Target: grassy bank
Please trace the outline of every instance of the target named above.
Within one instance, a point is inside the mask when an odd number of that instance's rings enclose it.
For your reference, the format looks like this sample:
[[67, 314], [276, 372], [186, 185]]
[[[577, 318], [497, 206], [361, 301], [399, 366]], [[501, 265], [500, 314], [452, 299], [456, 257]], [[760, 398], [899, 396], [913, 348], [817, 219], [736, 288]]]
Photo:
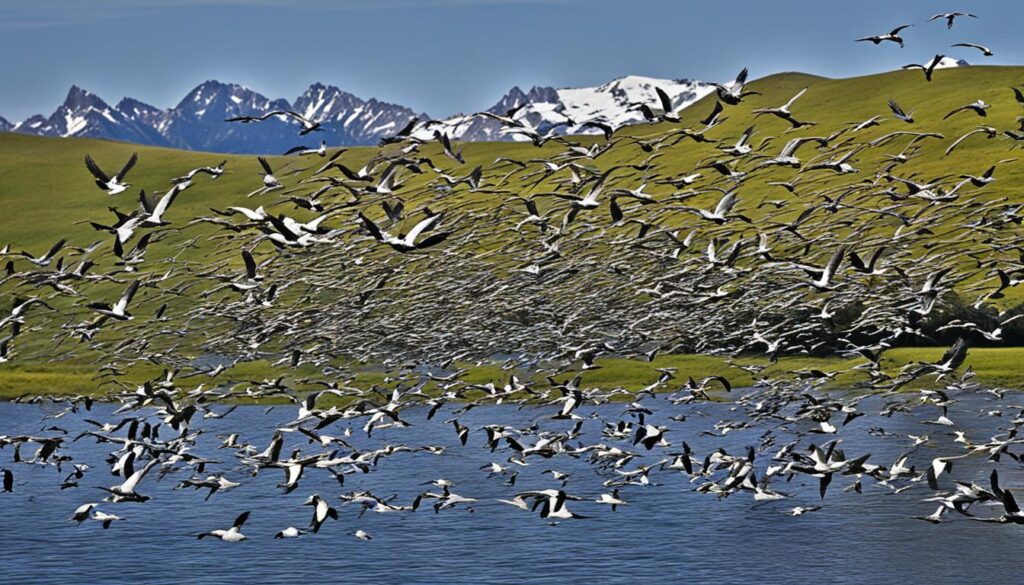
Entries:
[[[712, 355], [660, 355], [651, 362], [619, 358], [607, 358], [596, 361], [602, 367], [582, 373], [584, 386], [606, 389], [623, 388], [635, 392], [656, 381], [662, 368], [674, 368], [681, 384], [689, 375], [697, 379], [712, 375], [724, 375], [737, 387], [753, 385], [755, 376], [735, 366], [765, 364], [764, 358], [740, 358], [732, 360]], [[0, 365], [0, 400], [9, 400], [21, 396], [58, 395], [86, 395], [101, 397], [116, 388], [97, 376], [93, 364], [75, 362], [30, 364], [12, 363]], [[1024, 388], [1024, 347], [971, 349], [964, 367], [971, 367], [976, 375], [975, 380], [987, 387]], [[827, 373], [838, 372], [827, 386], [837, 388], [850, 387], [866, 379], [866, 374], [851, 369], [864, 359], [784, 357], [760, 374], [769, 377], [784, 376], [794, 371], [816, 369]], [[198, 376], [180, 382], [183, 387], [191, 388], [200, 384], [223, 383], [256, 384], [265, 379], [277, 377], [285, 373], [266, 362], [247, 362], [236, 365], [216, 379]], [[938, 347], [896, 348], [885, 352], [882, 364], [887, 373], [894, 374], [906, 364], [921, 361], [937, 361], [946, 349]], [[475, 366], [461, 378], [469, 384], [503, 383], [509, 374], [496, 366]], [[363, 388], [383, 384], [390, 373], [379, 369], [363, 368], [354, 370], [353, 386]], [[137, 383], [160, 374], [162, 369], [155, 366], [133, 368], [124, 378]], [[287, 371], [288, 382], [295, 382], [317, 371], [311, 365]]]

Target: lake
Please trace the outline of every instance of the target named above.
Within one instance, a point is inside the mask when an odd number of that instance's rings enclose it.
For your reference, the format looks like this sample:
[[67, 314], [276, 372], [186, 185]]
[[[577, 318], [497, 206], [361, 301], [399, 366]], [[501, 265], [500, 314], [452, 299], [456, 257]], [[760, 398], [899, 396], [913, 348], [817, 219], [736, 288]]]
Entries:
[[[204, 430], [193, 453], [221, 460], [207, 472], [223, 472], [243, 485], [203, 501], [206, 491], [172, 490], [189, 472], [147, 475], [137, 490], [153, 498], [145, 503], [100, 504], [100, 509], [126, 518], [105, 531], [93, 520], [78, 526], [67, 520], [76, 506], [105, 496], [97, 487], [120, 483], [103, 460], [114, 447], [85, 439], [66, 443], [61, 451], [92, 466], [76, 489], [58, 490], [62, 477], [52, 466], [10, 464], [13, 446], [0, 451], [0, 465], [15, 471], [14, 494], [0, 494], [1, 568], [5, 583], [308, 583], [437, 584], [706, 582], [725, 583], [979, 583], [1003, 581], [1017, 573], [1022, 527], [981, 523], [953, 513], [937, 526], [911, 518], [932, 513], [936, 505], [922, 500], [934, 494], [924, 482], [896, 495], [865, 477], [863, 495], [845, 491], [852, 478], [836, 476], [823, 502], [819, 501], [817, 480], [775, 478], [771, 486], [794, 497], [758, 506], [748, 492], [722, 498], [693, 491], [697, 483], [675, 470], [652, 471], [650, 486], [624, 486], [620, 495], [630, 503], [614, 511], [592, 502], [569, 502], [571, 510], [591, 518], [550, 525], [536, 514], [496, 502], [518, 491], [559, 487], [559, 483], [541, 471], [552, 469], [572, 474], [566, 491], [592, 499], [610, 490], [601, 483], [615, 473], [599, 472], [582, 457], [530, 458], [513, 489], [478, 468], [493, 461], [504, 464], [511, 451], [503, 447], [493, 454], [486, 447], [482, 424], [499, 423], [522, 428], [540, 422], [544, 429], [569, 429], [571, 422], [548, 420], [553, 408], [480, 406], [458, 416], [472, 430], [466, 447], [460, 446], [452, 425], [442, 423], [458, 405], [450, 405], [428, 423], [425, 407], [402, 410], [411, 427], [376, 432], [368, 440], [356, 420], [352, 441], [360, 449], [392, 444], [445, 446], [445, 454], [401, 453], [383, 459], [371, 473], [347, 475], [344, 487], [322, 470], [308, 469], [294, 493], [282, 494], [283, 472], [267, 468], [254, 477], [215, 436], [235, 432], [262, 451], [276, 427], [295, 418], [294, 406], [242, 406], [225, 419], [194, 419], [192, 428]], [[947, 428], [922, 424], [938, 410], [927, 406], [887, 418], [871, 415], [856, 419], [838, 433], [848, 457], [871, 452], [871, 463], [890, 466], [900, 453], [912, 453], [911, 462], [922, 471], [934, 456], [962, 453]], [[723, 437], [699, 435], [721, 419], [738, 420], [745, 415], [727, 402], [672, 406], [662, 398], [644, 401], [670, 429], [666, 436], [676, 448], [685, 439], [700, 457], [719, 446], [736, 455], [760, 443], [765, 426], [731, 432]], [[381, 496], [397, 494], [395, 504], [408, 505], [427, 481], [441, 477], [455, 482], [454, 493], [477, 499], [471, 511], [461, 507], [436, 513], [426, 504], [416, 512], [359, 514], [360, 506], [340, 501], [339, 494], [367, 489]], [[983, 441], [1011, 422], [1014, 393], [999, 401], [989, 395], [962, 395], [948, 414], [974, 441]], [[90, 428], [77, 414], [41, 421], [62, 406], [0, 403], [0, 434], [56, 435], [41, 428], [56, 424], [73, 435]], [[1024, 471], [1008, 457], [997, 463], [974, 457], [956, 462], [951, 474], [940, 479], [943, 489], [951, 488], [953, 479], [986, 485], [989, 472], [997, 466], [1005, 488], [1024, 486]], [[314, 491], [324, 495], [340, 513], [339, 521], [328, 521], [319, 533], [292, 540], [275, 540], [272, 535], [287, 526], [307, 527], [312, 509], [301, 504]], [[243, 531], [250, 539], [236, 544], [191, 536], [197, 532], [227, 527], [245, 510], [253, 512]], [[282, 458], [298, 447], [307, 455], [321, 450], [296, 433], [288, 433]], [[578, 410], [617, 421], [626, 405], [608, 404]], [[588, 420], [579, 441], [615, 443], [600, 436], [601, 421]], [[757, 456], [758, 476], [788, 435], [780, 432], [774, 447]], [[97, 404], [86, 417], [110, 422], [114, 405]], [[660, 460], [666, 451], [658, 448], [623, 469]], [[793, 518], [784, 510], [820, 504], [822, 510]], [[978, 505], [971, 512], [996, 517], [1002, 508]], [[915, 449], [907, 435], [930, 435], [932, 441]], [[878, 398], [862, 401], [861, 410], [879, 412]], [[896, 436], [872, 436], [867, 429], [880, 426]], [[363, 542], [352, 535], [359, 528], [374, 538]], [[665, 416], [687, 414], [686, 422], [665, 421]], [[807, 436], [801, 446], [831, 438]], [[29, 459], [36, 448], [26, 444], [21, 456]], [[987, 416], [994, 407], [1007, 411], [1003, 417]]]

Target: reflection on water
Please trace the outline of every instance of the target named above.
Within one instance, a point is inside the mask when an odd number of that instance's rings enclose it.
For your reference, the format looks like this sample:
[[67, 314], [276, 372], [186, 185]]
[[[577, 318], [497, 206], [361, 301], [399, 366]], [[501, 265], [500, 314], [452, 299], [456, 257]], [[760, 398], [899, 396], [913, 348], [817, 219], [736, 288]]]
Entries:
[[[836, 477], [820, 511], [796, 518], [782, 513], [785, 508], [818, 504], [817, 481], [799, 477], [772, 486], [795, 497], [756, 507], [749, 493], [721, 499], [696, 492], [686, 476], [670, 470], [650, 474], [653, 485], [623, 487], [620, 495], [630, 503], [616, 512], [589, 502], [573, 502], [572, 511], [593, 517], [552, 526], [533, 514], [496, 502], [519, 490], [559, 487], [543, 470], [554, 469], [571, 474], [568, 492], [593, 498], [606, 490], [603, 479], [586, 460], [560, 456], [549, 460], [531, 459], [514, 489], [480, 471], [480, 466], [508, 458], [509, 451], [488, 452], [481, 424], [498, 423], [524, 428], [551, 414], [549, 410], [484, 405], [459, 416], [472, 430], [467, 447], [459, 446], [452, 425], [425, 421], [426, 409], [412, 408], [402, 411], [412, 427], [378, 432], [370, 442], [356, 430], [353, 440], [357, 447], [377, 447], [384, 443], [447, 446], [446, 454], [404, 453], [383, 459], [373, 473], [348, 475], [343, 488], [325, 471], [307, 471], [295, 492], [285, 495], [275, 486], [284, 478], [279, 470], [264, 470], [255, 478], [238, 466], [231, 451], [217, 449], [217, 435], [235, 431], [262, 450], [276, 426], [293, 419], [295, 408], [244, 406], [223, 420], [195, 420], [193, 426], [205, 432], [192, 452], [224, 462], [210, 467], [243, 484], [204, 503], [205, 491], [171, 490], [185, 473], [146, 477], [138, 491], [153, 498], [145, 504], [104, 504], [100, 508], [127, 518], [104, 532], [96, 521], [77, 527], [66, 520], [78, 505], [104, 497], [98, 487], [119, 483], [103, 460], [112, 447], [84, 439], [67, 445], [63, 451], [93, 466], [77, 488], [58, 490], [62, 477], [51, 466], [10, 465], [11, 447], [0, 453], [0, 463], [16, 472], [15, 494], [0, 495], [0, 533], [4, 534], [0, 558], [5, 583], [297, 583], [320, 582], [389, 583], [635, 583], [639, 581], [743, 583], [862, 583], [866, 582], [975, 583], [1003, 581], [1016, 574], [1022, 527], [976, 523], [959, 516], [937, 526], [909, 518], [933, 512], [934, 504], [921, 501], [933, 493], [923, 484], [897, 496], [865, 479], [863, 495], [843, 491], [851, 478]], [[866, 415], [841, 430], [842, 446], [849, 456], [871, 452], [871, 463], [887, 465], [912, 448], [908, 434], [931, 436], [931, 442], [912, 451], [911, 462], [922, 470], [934, 456], [962, 453], [947, 429], [923, 424], [924, 412], [882, 418]], [[721, 437], [699, 435], [715, 421], [743, 416], [725, 404], [701, 404], [681, 423], [664, 419], [679, 410], [660, 401], [654, 419], [669, 426], [668, 439], [678, 446], [685, 439], [700, 456], [720, 446], [737, 455], [760, 441], [764, 428], [738, 430]], [[458, 494], [480, 500], [471, 508], [435, 512], [427, 505], [415, 513], [359, 514], [359, 508], [337, 499], [342, 492], [368, 490], [380, 495], [398, 494], [395, 504], [409, 504], [428, 479], [453, 479]], [[39, 429], [55, 423], [74, 435], [88, 427], [75, 415], [41, 422], [42, 415], [56, 408], [1, 403], [0, 434], [52, 434]], [[991, 396], [962, 396], [949, 415], [975, 440], [986, 440], [1010, 421], [984, 414], [998, 405]], [[1008, 457], [997, 465], [980, 457], [958, 461], [942, 487], [952, 487], [952, 479], [982, 482], [996, 465], [1006, 487], [1024, 487], [1024, 472]], [[318, 534], [295, 540], [273, 540], [274, 533], [288, 526], [306, 527], [312, 511], [302, 502], [317, 491], [340, 510], [340, 521], [329, 521]], [[194, 532], [227, 527], [244, 510], [253, 511], [244, 531], [251, 539], [238, 544], [192, 538]], [[303, 437], [288, 433], [284, 453], [299, 446], [306, 453], [318, 452]], [[582, 444], [601, 442], [599, 420], [583, 426]], [[623, 405], [581, 409], [616, 421]], [[111, 405], [96, 405], [90, 418], [110, 420]], [[866, 429], [879, 426], [900, 436], [874, 437]], [[664, 453], [657, 450], [628, 467], [656, 461]], [[544, 429], [568, 428], [572, 423], [544, 420]], [[866, 399], [861, 410], [878, 412], [880, 403]], [[351, 536], [358, 528], [372, 535], [367, 543]], [[997, 507], [975, 509], [981, 515], [998, 515]], [[760, 472], [769, 464], [767, 452], [756, 463]]]

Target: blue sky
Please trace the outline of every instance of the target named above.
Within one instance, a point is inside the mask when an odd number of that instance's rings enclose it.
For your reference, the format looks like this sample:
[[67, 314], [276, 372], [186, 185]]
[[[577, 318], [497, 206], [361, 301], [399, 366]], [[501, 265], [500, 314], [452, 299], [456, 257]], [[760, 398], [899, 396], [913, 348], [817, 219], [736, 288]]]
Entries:
[[[0, 5], [0, 115], [15, 122], [37, 112], [48, 114], [61, 102], [71, 83], [87, 88], [113, 104], [126, 94], [160, 107], [172, 106], [190, 89], [207, 78], [242, 83], [272, 98], [294, 99], [313, 81], [333, 84], [364, 98], [375, 97], [439, 116], [489, 107], [512, 85], [584, 86], [630, 74], [715, 81], [728, 79], [746, 65], [754, 78], [780, 71], [796, 70], [836, 77], [870, 73], [923, 62], [939, 51], [985, 64], [1024, 64], [1024, 2], [858, 0], [854, 2], [787, 0], [761, 1], [607, 0], [1, 0]], [[908, 47], [852, 42], [855, 37], [881, 33], [906, 22], [916, 26], [904, 32]], [[959, 19], [951, 32], [943, 22], [925, 22], [933, 13], [954, 10], [976, 12], [979, 20]], [[987, 60], [974, 50], [949, 48], [953, 42], [988, 44], [997, 54]]]

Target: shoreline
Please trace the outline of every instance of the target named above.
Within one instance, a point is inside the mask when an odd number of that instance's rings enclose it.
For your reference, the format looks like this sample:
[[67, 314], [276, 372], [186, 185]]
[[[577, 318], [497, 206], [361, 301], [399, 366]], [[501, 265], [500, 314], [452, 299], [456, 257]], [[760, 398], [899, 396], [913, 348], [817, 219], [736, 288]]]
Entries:
[[[675, 385], [669, 383], [668, 388], [675, 388], [685, 383], [688, 376], [697, 379], [712, 375], [724, 375], [736, 389], [753, 386], [757, 378], [737, 366], [766, 365], [768, 360], [758, 356], [731, 358], [698, 354], [667, 354], [658, 356], [651, 362], [630, 358], [599, 358], [595, 363], [601, 367], [582, 372], [582, 385], [605, 390], [620, 388], [635, 392], [656, 381], [659, 375], [658, 369], [675, 368]], [[111, 378], [100, 379], [90, 363], [36, 362], [20, 363], [15, 361], [0, 365], [0, 401], [41, 397], [88, 396], [101, 401], [114, 392]], [[970, 368], [974, 375], [973, 381], [987, 387], [1024, 388], [1024, 347], [971, 348], [960, 373]], [[867, 361], [861, 358], [785, 356], [766, 368], [760, 375], [774, 378], [790, 375], [799, 370], [818, 370], [837, 374], [823, 385], [824, 389], [853, 388], [868, 378], [865, 373], [851, 368]], [[267, 362], [245, 362], [237, 364], [215, 379], [201, 374], [188, 378], [190, 386], [257, 383], [275, 373]], [[883, 371], [892, 374], [908, 363], [937, 360], [945, 352], [945, 347], [903, 347], [886, 350], [881, 361]], [[467, 384], [505, 383], [511, 373], [495, 364], [471, 367], [461, 378]], [[383, 384], [388, 376], [397, 375], [378, 368], [366, 367], [348, 372], [355, 377], [348, 384], [363, 389]], [[128, 384], [144, 382], [161, 374], [163, 367], [148, 365], [129, 371], [123, 378]], [[306, 391], [298, 380], [318, 372], [317, 368], [305, 366], [289, 371], [289, 381], [298, 391]], [[249, 399], [239, 396], [231, 401], [267, 404], [286, 400]], [[927, 381], [909, 387], [935, 386], [930, 376]], [[530, 379], [528, 373], [515, 371], [522, 379]]]

